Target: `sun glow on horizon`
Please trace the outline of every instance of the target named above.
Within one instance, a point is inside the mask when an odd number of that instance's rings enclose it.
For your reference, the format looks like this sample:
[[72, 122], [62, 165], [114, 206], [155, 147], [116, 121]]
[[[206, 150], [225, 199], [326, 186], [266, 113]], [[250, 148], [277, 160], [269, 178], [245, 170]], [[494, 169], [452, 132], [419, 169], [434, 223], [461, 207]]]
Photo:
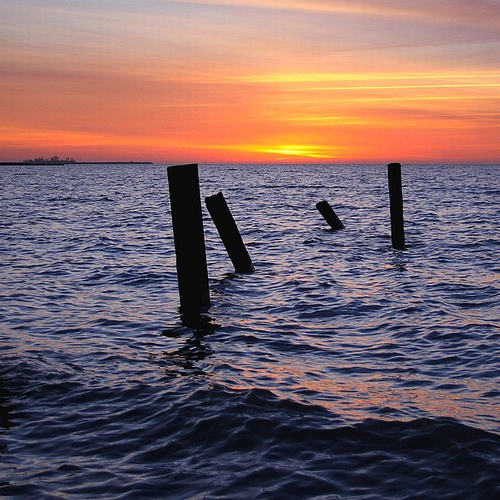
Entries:
[[316, 158], [317, 159], [333, 159], [337, 157], [332, 155], [321, 153], [319, 148], [313, 146], [301, 145], [285, 145], [283, 146], [272, 147], [266, 148], [255, 148], [254, 151], [258, 153], [268, 153], [288, 157]]

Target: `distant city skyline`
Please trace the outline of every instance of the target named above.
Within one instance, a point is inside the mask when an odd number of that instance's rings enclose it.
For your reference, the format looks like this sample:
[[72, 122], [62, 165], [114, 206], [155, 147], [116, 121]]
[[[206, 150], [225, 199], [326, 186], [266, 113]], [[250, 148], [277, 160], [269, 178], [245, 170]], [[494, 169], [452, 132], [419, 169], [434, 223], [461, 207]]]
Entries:
[[54, 155], [47, 157], [41, 156], [33, 158], [23, 160], [24, 163], [55, 163], [59, 162], [64, 163], [74, 163], [76, 160], [73, 158], [68, 156], [62, 157], [58, 155]]
[[146, 160], [172, 163], [201, 162], [410, 162], [497, 163], [500, 159], [500, 2], [452, 0], [330, 0], [150, 0], [106, 1], [4, 0], [0, 5], [0, 112], [0, 161], [17, 161], [40, 156], [50, 157], [56, 150], [78, 160]]

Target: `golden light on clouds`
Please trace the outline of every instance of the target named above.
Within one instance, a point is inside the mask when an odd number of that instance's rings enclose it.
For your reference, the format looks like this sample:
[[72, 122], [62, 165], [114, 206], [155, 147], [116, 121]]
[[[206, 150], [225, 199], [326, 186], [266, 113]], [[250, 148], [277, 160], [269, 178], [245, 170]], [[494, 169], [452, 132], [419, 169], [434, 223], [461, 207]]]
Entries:
[[227, 149], [231, 149], [237, 151], [242, 151], [250, 153], [269, 155], [269, 158], [273, 160], [281, 160], [297, 158], [302, 159], [334, 159], [338, 156], [334, 154], [336, 149], [330, 145], [326, 146], [290, 144], [283, 145], [275, 145], [265, 146], [261, 145], [231, 146], [227, 146]]

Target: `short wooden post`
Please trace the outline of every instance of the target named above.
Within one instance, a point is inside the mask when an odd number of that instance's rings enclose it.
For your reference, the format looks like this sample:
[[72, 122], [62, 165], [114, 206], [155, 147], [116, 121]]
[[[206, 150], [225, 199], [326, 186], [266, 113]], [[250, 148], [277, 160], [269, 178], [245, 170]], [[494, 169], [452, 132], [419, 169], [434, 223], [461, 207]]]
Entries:
[[224, 245], [237, 273], [250, 273], [255, 271], [252, 262], [244, 244], [239, 231], [222, 192], [220, 192], [215, 195], [205, 198], [207, 208], [218, 231]]
[[323, 217], [333, 230], [345, 229], [345, 227], [336, 214], [333, 209], [327, 201], [321, 201], [316, 204], [316, 207]]
[[176, 259], [177, 274], [180, 300], [180, 312], [189, 315], [197, 315], [206, 310], [210, 305], [208, 276], [199, 185], [198, 164], [191, 164], [168, 167], [167, 172], [169, 187]]
[[403, 219], [403, 199], [402, 192], [401, 169], [401, 163], [389, 163], [388, 168], [389, 194], [390, 200], [391, 231], [392, 243], [393, 248], [401, 250], [405, 248], [404, 220]]

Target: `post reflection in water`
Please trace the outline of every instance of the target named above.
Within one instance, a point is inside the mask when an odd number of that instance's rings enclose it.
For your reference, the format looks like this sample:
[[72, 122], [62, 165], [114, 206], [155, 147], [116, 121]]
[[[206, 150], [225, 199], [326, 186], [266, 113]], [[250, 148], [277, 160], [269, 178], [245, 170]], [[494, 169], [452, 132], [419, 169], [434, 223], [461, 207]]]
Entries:
[[167, 364], [165, 370], [168, 375], [193, 375], [202, 376], [209, 375], [211, 368], [209, 364], [203, 362], [214, 353], [214, 352], [207, 337], [213, 334], [219, 327], [212, 318], [204, 314], [195, 315], [191, 314], [181, 314], [181, 326], [162, 330], [162, 335], [169, 339], [174, 339], [176, 343], [176, 347], [169, 351], [165, 351], [159, 356], [152, 356], [160, 359]]

